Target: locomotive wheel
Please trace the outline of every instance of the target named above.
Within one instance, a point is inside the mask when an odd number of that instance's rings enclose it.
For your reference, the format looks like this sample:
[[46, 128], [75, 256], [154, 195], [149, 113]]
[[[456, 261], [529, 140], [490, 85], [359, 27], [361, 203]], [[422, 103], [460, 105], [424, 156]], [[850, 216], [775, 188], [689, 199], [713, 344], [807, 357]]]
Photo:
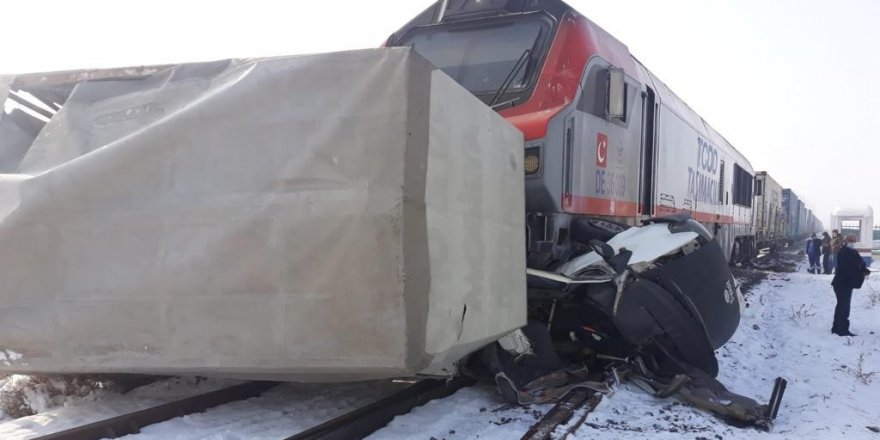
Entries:
[[735, 265], [738, 263], [740, 263], [741, 247], [740, 239], [735, 239], [732, 247], [730, 259], [730, 265]]

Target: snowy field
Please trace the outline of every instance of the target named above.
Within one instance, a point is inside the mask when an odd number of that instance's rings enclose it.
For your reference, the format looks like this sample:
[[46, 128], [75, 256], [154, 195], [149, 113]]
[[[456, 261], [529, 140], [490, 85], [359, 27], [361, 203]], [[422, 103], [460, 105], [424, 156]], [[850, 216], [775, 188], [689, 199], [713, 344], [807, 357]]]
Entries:
[[[671, 399], [655, 399], [631, 385], [624, 385], [604, 401], [568, 439], [827, 439], [880, 439], [880, 408], [880, 273], [871, 276], [862, 290], [855, 290], [851, 320], [854, 339], [831, 335], [830, 330], [835, 299], [830, 284], [831, 276], [803, 273], [773, 274], [746, 294], [748, 305], [736, 336], [718, 352], [721, 368], [720, 379], [732, 390], [763, 402], [768, 400], [775, 376], [787, 377], [789, 383], [777, 421], [770, 433], [730, 427], [712, 416]], [[393, 391], [391, 384], [337, 385], [283, 385], [249, 401], [238, 402], [145, 428], [142, 433], [125, 439], [280, 439]], [[551, 407], [511, 408], [503, 404], [488, 385], [461, 390], [447, 399], [431, 402], [407, 415], [396, 418], [390, 425], [374, 434], [369, 439], [512, 439], [520, 436]], [[39, 414], [0, 423], [0, 439], [26, 438], [223, 386], [223, 382], [170, 379], [139, 388], [125, 395], [100, 390], [83, 397], [63, 399], [55, 409], [45, 400]], [[0, 380], [0, 387], [9, 385], [9, 379]], [[39, 404], [41, 396], [29, 396]]]

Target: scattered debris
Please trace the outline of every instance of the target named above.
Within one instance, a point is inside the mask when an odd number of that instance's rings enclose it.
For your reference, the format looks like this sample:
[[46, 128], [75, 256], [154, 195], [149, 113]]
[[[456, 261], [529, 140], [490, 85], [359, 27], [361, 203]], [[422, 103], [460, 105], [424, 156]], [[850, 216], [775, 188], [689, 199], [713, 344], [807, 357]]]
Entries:
[[590, 390], [580, 388], [569, 393], [563, 398], [540, 420], [530, 428], [526, 434], [522, 437], [522, 440], [542, 440], [549, 439], [552, 433], [559, 427], [567, 424], [571, 419], [577, 410], [583, 408], [581, 417], [572, 425], [566, 428], [565, 437], [577, 430], [584, 422], [588, 414], [598, 405], [603, 395]]
[[803, 261], [804, 255], [803, 250], [796, 250], [790, 248], [782, 248], [762, 249], [756, 257], [752, 259], [751, 266], [762, 271], [782, 273], [790, 273], [797, 272], [799, 264]]

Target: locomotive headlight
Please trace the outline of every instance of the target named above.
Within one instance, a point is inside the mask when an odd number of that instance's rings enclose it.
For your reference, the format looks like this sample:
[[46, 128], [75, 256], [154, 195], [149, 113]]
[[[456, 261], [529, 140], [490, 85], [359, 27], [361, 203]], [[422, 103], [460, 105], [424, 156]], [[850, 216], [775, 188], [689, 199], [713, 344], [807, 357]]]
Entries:
[[539, 173], [541, 168], [540, 153], [540, 146], [536, 146], [534, 147], [530, 147], [525, 149], [524, 161], [524, 169], [526, 175], [535, 175]]

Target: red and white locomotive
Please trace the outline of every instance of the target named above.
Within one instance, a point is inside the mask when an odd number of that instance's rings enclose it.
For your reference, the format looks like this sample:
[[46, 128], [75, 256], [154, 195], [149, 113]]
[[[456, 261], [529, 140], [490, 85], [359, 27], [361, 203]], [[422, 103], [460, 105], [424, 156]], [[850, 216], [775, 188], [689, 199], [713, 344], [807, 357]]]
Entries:
[[625, 45], [560, 0], [450, 0], [437, 2], [389, 38], [388, 46], [411, 46], [525, 133], [526, 197], [529, 267], [547, 268], [566, 260], [591, 238], [606, 239], [623, 227], [651, 217], [685, 212], [712, 231], [732, 263], [749, 256], [754, 246], [752, 215], [754, 172], [749, 161], [630, 54]]

